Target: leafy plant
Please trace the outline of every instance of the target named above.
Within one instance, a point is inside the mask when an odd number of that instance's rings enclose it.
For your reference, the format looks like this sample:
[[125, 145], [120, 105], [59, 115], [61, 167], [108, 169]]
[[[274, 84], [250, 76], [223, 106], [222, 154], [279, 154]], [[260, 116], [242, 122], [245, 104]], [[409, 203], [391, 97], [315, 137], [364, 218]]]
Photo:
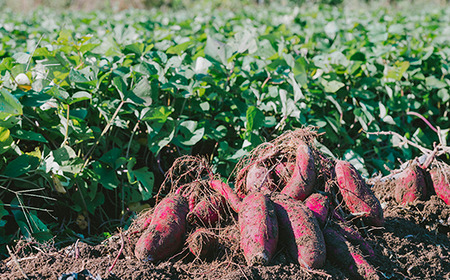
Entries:
[[449, 76], [449, 8], [429, 7], [411, 15], [407, 10], [391, 12], [386, 9], [366, 9], [357, 12], [351, 9], [322, 6], [307, 6], [303, 9], [285, 6], [257, 7], [249, 6], [239, 11], [190, 9], [181, 11], [131, 10], [112, 15], [104, 12], [67, 12], [56, 15], [40, 9], [25, 17], [6, 13], [1, 15], [0, 44], [0, 175], [0, 230], [3, 244], [9, 242], [19, 228], [25, 237], [48, 240], [55, 234], [63, 238], [114, 230], [114, 225], [125, 224], [130, 214], [152, 199], [166, 171], [176, 157], [187, 154], [207, 156], [219, 174], [228, 177], [239, 158], [264, 141], [270, 140], [287, 130], [310, 125], [318, 127], [324, 151], [352, 162], [365, 176], [395, 168], [397, 158], [411, 158], [419, 152], [404, 144], [400, 149], [389, 148], [399, 139], [368, 137], [364, 131], [391, 130], [428, 147], [438, 139], [421, 120], [405, 112], [418, 112], [441, 129], [442, 138], [448, 138]]

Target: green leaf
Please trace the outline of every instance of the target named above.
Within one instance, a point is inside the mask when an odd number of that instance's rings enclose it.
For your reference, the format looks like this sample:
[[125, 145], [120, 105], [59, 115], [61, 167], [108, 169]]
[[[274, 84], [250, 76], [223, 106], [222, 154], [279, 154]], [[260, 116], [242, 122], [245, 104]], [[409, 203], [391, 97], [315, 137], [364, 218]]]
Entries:
[[215, 39], [210, 37], [208, 37], [206, 43], [206, 45], [204, 51], [205, 55], [215, 60], [220, 62], [225, 65], [227, 64], [227, 61], [229, 57], [229, 48], [226, 44]]
[[114, 169], [108, 165], [107, 164], [103, 164], [97, 161], [96, 161], [92, 163], [93, 169], [95, 173], [98, 177], [98, 182], [105, 188], [109, 190], [111, 190], [116, 189], [119, 185], [119, 181], [116, 174]]
[[29, 211], [25, 211], [24, 206], [23, 208], [23, 203], [19, 203], [17, 197], [11, 201], [11, 207], [15, 220], [19, 227], [23, 236], [28, 239], [35, 238], [38, 242], [47, 241], [54, 237], [53, 236], [47, 227], [38, 217], [35, 210]]
[[92, 95], [88, 92], [84, 91], [79, 91], [72, 95], [70, 102], [68, 102], [69, 105], [82, 101], [86, 100], [90, 100], [92, 99]]
[[17, 63], [22, 64], [27, 64], [29, 60], [31, 57], [31, 55], [26, 53], [20, 52], [18, 53], [17, 53], [12, 56], [16, 61]]
[[263, 113], [257, 108], [255, 106], [251, 106], [247, 109], [246, 116], [247, 121], [246, 126], [247, 131], [249, 131], [256, 130], [260, 128], [264, 125], [264, 121], [265, 117]]
[[0, 220], [5, 216], [9, 214], [9, 212], [5, 209], [4, 208], [4, 202], [3, 204], [2, 200], [0, 200]]
[[119, 168], [120, 166], [121, 165], [117, 165], [118, 161], [118, 160], [121, 156], [122, 152], [122, 150], [118, 148], [113, 148], [101, 156], [99, 160], [107, 164], [111, 167], [115, 169]]
[[334, 93], [338, 91], [340, 89], [345, 86], [345, 84], [336, 80], [328, 81], [324, 79], [323, 78], [322, 82], [321, 82], [324, 87], [326, 92]]
[[143, 77], [136, 85], [133, 90], [133, 93], [144, 101], [143, 104], [145, 106], [150, 106], [152, 103], [152, 90], [151, 85], [147, 78], [148, 77]]
[[293, 69], [294, 76], [296, 81], [304, 88], [308, 87], [307, 86], [307, 73], [306, 71], [307, 61], [302, 57], [295, 61], [295, 65]]
[[0, 89], [0, 119], [6, 119], [12, 116], [16, 116], [21, 115], [23, 114], [22, 107], [22, 106], [18, 100], [11, 93], [5, 89], [1, 88], [3, 89]]
[[175, 54], [180, 55], [187, 49], [194, 44], [190, 41], [189, 41], [169, 47], [166, 51], [167, 54]]
[[155, 180], [153, 172], [149, 171], [147, 167], [146, 167], [141, 168], [136, 170], [132, 170], [133, 174], [140, 184], [139, 185], [139, 190], [142, 196], [142, 200], [147, 200], [151, 198], [152, 198], [152, 194], [154, 185], [154, 180]]
[[168, 118], [174, 111], [174, 109], [170, 107], [165, 106], [161, 106], [159, 107], [155, 107], [151, 109], [151, 110], [147, 112], [142, 120], [145, 121], [155, 121], [162, 124], [166, 122]]
[[176, 137], [176, 142], [182, 144], [180, 145], [188, 146], [192, 146], [202, 139], [205, 129], [204, 127], [199, 127], [198, 121], [188, 120], [179, 124], [178, 130], [178, 134]]
[[65, 165], [66, 164], [73, 159], [77, 157], [77, 155], [75, 151], [70, 146], [64, 145], [64, 146], [58, 149], [53, 151], [53, 155], [55, 162], [56, 162], [61, 165]]
[[276, 51], [271, 44], [269, 40], [265, 39], [261, 40], [263, 41], [258, 42], [258, 48], [256, 52], [253, 55], [257, 56], [263, 59], [270, 59], [274, 57], [277, 53]]
[[29, 131], [20, 129], [16, 131], [15, 131], [13, 135], [14, 138], [19, 139], [33, 141], [44, 143], [48, 143], [47, 139], [42, 135], [42, 134], [31, 131]]
[[143, 43], [133, 43], [126, 46], [125, 47], [125, 53], [127, 53], [127, 52], [136, 54], [139, 57], [141, 57], [143, 53], [145, 47]]
[[69, 78], [72, 82], [77, 83], [85, 83], [90, 81], [86, 75], [80, 71], [73, 68], [71, 68], [69, 74]]
[[113, 78], [112, 84], [114, 85], [118, 92], [122, 100], [125, 100], [128, 95], [128, 91], [127, 86], [121, 77], [118, 76]]
[[410, 64], [408, 61], [405, 61], [401, 62], [397, 61], [394, 66], [389, 69], [385, 78], [389, 78], [393, 79], [397, 81], [400, 81], [407, 69], [409, 68]]
[[434, 76], [428, 76], [430, 77], [426, 77], [426, 83], [427, 87], [439, 89], [443, 89], [443, 88], [447, 87], [447, 84], [444, 82], [438, 79]]
[[13, 142], [13, 140], [11, 136], [10, 137], [10, 133], [9, 129], [2, 127], [0, 127], [0, 155], [4, 153], [10, 149]]
[[437, 93], [437, 96], [440, 98], [443, 103], [445, 103], [450, 100], [450, 95], [447, 89], [445, 88], [440, 89]]
[[40, 159], [36, 157], [25, 154], [23, 154], [8, 163], [3, 173], [6, 176], [15, 178], [27, 173], [27, 172], [31, 171], [36, 170], [39, 165]]
[[173, 121], [166, 121], [159, 131], [154, 131], [150, 133], [149, 132], [148, 142], [148, 146], [151, 152], [152, 152], [156, 155], [167, 145], [172, 141], [175, 135], [175, 126]]

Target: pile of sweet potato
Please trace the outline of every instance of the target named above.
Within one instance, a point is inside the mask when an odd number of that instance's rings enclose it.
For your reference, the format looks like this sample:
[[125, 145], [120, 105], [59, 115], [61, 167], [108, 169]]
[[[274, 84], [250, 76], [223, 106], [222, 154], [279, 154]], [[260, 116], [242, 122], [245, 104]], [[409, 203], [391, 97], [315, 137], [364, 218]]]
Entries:
[[[375, 252], [355, 228], [370, 227], [381, 230], [384, 222], [382, 209], [379, 201], [359, 173], [349, 162], [329, 159], [314, 147], [317, 135], [313, 129], [301, 129], [285, 133], [270, 143], [262, 144], [239, 162], [231, 179], [226, 183], [215, 176], [204, 160], [188, 157], [175, 162], [164, 184], [170, 184], [169, 190], [145, 219], [140, 220], [142, 233], [135, 247], [135, 256], [140, 259], [153, 262], [167, 259], [180, 252], [189, 250], [195, 258], [206, 259], [214, 258], [224, 243], [236, 243], [247, 265], [270, 265], [275, 255], [282, 252], [292, 261], [309, 270], [321, 268], [327, 259], [339, 266], [355, 279], [379, 279], [377, 272], [371, 261]], [[413, 183], [408, 181], [416, 170], [412, 168], [407, 174], [398, 177], [404, 184], [398, 195], [400, 201], [408, 201], [422, 195], [418, 175]], [[442, 192], [448, 200], [448, 173], [440, 172], [432, 176], [437, 183], [436, 192]], [[168, 189], [162, 185], [161, 190]]]
[[448, 205], [450, 205], [450, 166], [447, 164], [439, 160], [430, 158], [430, 160], [426, 161], [426, 156], [412, 160], [405, 163], [397, 170], [392, 171], [392, 173], [387, 176], [380, 178], [375, 177], [370, 180], [372, 184], [380, 184], [384, 186], [384, 188], [389, 189], [394, 193], [394, 199], [397, 204], [404, 206], [420, 201], [428, 200], [431, 195], [435, 194]]

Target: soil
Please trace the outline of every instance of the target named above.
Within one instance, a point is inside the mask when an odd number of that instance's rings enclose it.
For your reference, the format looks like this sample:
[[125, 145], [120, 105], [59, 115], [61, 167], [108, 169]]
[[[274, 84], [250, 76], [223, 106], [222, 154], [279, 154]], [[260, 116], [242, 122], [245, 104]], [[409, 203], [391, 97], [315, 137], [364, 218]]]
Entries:
[[[169, 260], [155, 264], [139, 261], [134, 257], [132, 244], [136, 241], [140, 234], [118, 233], [100, 244], [94, 245], [79, 242], [58, 250], [52, 247], [37, 246], [33, 244], [20, 245], [22, 249], [16, 247], [13, 256], [0, 262], [0, 279], [68, 279], [235, 279], [352, 279], [345, 270], [328, 260], [321, 270], [307, 270], [287, 261], [282, 251], [275, 256], [272, 264], [268, 266], [247, 267], [239, 251], [231, 252], [235, 256], [225, 258], [221, 257], [206, 261], [195, 260], [186, 250]], [[401, 206], [396, 203], [394, 198], [393, 183], [377, 183], [372, 187], [384, 210], [385, 224], [382, 228], [365, 228], [360, 225], [360, 232], [374, 249], [376, 256], [369, 262], [376, 268], [381, 279], [450, 279], [450, 207], [432, 193], [423, 201], [419, 201], [407, 206]], [[70, 273], [78, 273], [78, 278], [71, 278]], [[121, 255], [113, 266], [113, 264], [120, 251]]]

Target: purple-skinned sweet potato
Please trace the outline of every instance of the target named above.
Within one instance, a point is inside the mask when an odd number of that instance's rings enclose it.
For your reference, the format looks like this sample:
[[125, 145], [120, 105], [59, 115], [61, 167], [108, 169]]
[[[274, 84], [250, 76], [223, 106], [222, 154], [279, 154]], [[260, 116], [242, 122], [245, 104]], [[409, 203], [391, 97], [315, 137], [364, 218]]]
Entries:
[[208, 183], [212, 189], [216, 191], [224, 197], [231, 207], [235, 212], [239, 212], [239, 209], [241, 204], [241, 200], [238, 196], [229, 185], [219, 180], [212, 180]]
[[351, 275], [351, 279], [355, 279], [376, 280], [380, 279], [375, 269], [366, 259], [361, 251], [344, 237], [340, 232], [331, 227], [324, 228], [324, 235], [327, 251], [327, 259], [338, 264], [342, 268], [346, 270]]
[[311, 210], [314, 215], [318, 221], [322, 229], [324, 226], [328, 216], [329, 210], [331, 205], [329, 197], [320, 193], [312, 193], [304, 202], [306, 207]]
[[311, 211], [302, 202], [282, 194], [274, 194], [271, 198], [274, 203], [279, 225], [280, 233], [280, 238], [283, 242], [281, 245], [285, 247], [288, 255], [302, 266], [309, 269], [314, 268], [319, 268], [323, 266], [326, 258], [326, 248], [322, 232], [318, 222]]
[[430, 173], [433, 184], [433, 186], [437, 196], [443, 200], [447, 205], [450, 205], [450, 166], [446, 165], [444, 167], [440, 168], [434, 168], [430, 170]]
[[266, 167], [255, 164], [249, 168], [246, 178], [246, 188], [248, 193], [256, 192], [260, 192], [268, 194], [275, 189], [275, 185], [272, 176], [271, 172]]
[[202, 259], [207, 259], [213, 256], [217, 250], [218, 244], [219, 244], [219, 240], [218, 236], [208, 229], [202, 228], [198, 228], [187, 238], [187, 242], [189, 250], [195, 257]]
[[185, 240], [186, 228], [186, 216], [189, 210], [188, 201], [181, 195], [176, 194], [165, 198], [156, 206], [150, 223], [140, 237], [135, 247], [135, 256], [139, 259], [153, 262], [156, 261], [163, 260], [175, 254], [182, 246]]
[[400, 204], [404, 205], [413, 202], [417, 200], [423, 200], [426, 196], [426, 182], [425, 177], [424, 170], [416, 164], [412, 164], [402, 171], [396, 179], [395, 182], [395, 200]]
[[335, 230], [345, 237], [345, 239], [355, 246], [359, 248], [364, 254], [365, 257], [371, 258], [375, 256], [375, 253], [373, 249], [369, 243], [359, 234], [360, 233], [349, 226], [342, 224], [334, 223], [330, 226]]
[[314, 162], [314, 158], [311, 150], [307, 144], [301, 141], [297, 149], [296, 154], [296, 158], [295, 167], [291, 177], [284, 188], [282, 189], [281, 193], [285, 194], [295, 199], [303, 201], [307, 197], [312, 193], [315, 185], [316, 179], [315, 167]]
[[279, 233], [277, 217], [275, 213], [273, 202], [265, 195], [259, 192], [253, 192], [244, 198], [241, 205], [238, 218], [240, 233], [240, 246], [243, 252], [248, 265], [250, 266], [258, 264], [263, 265], [269, 264], [277, 248], [278, 236]]
[[192, 209], [187, 216], [187, 220], [189, 224], [207, 227], [211, 227], [215, 225], [219, 222], [220, 218], [224, 215], [226, 207], [226, 202], [224, 197], [220, 195], [213, 195], [208, 197], [207, 197], [201, 201]]
[[356, 169], [349, 162], [338, 160], [335, 166], [335, 173], [339, 189], [345, 204], [351, 213], [360, 215], [367, 224], [377, 226], [382, 226], [384, 223], [383, 211], [379, 201]]

